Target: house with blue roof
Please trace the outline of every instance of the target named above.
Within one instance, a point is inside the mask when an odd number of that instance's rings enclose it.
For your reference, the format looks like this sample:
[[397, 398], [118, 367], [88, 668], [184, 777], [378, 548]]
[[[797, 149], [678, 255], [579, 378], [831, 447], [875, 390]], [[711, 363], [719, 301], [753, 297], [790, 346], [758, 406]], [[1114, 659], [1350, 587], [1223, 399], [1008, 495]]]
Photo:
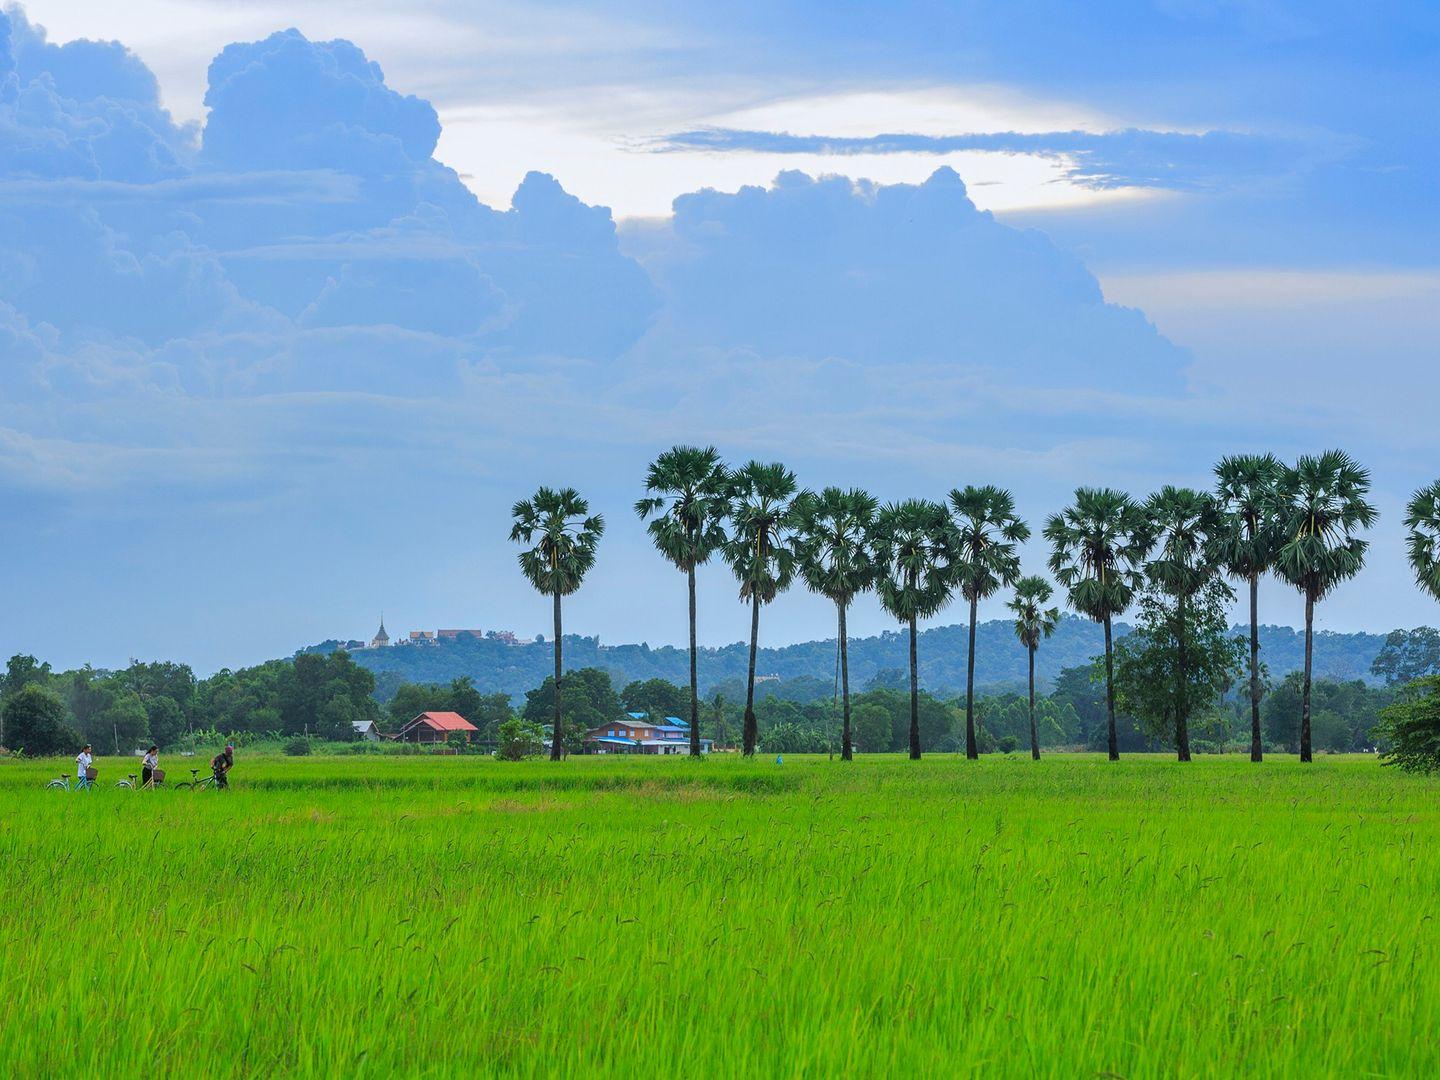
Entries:
[[[647, 713], [627, 713], [624, 719], [604, 724], [590, 730], [585, 737], [586, 753], [597, 753], [688, 754], [691, 729], [687, 722], [677, 717], [665, 717], [663, 723], [652, 720]], [[701, 739], [701, 753], [709, 753], [714, 745], [711, 739]]]

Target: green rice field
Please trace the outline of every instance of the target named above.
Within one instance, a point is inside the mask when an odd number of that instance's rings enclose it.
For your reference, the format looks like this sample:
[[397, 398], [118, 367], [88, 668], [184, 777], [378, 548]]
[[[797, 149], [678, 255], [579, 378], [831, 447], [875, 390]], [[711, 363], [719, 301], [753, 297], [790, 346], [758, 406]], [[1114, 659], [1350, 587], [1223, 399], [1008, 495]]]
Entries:
[[1091, 756], [930, 758], [704, 760], [591, 758], [514, 764], [470, 757], [239, 757], [231, 793], [123, 792], [110, 786], [132, 763], [102, 759], [98, 791], [44, 792], [59, 763], [0, 761], [0, 1058], [6, 1075], [387, 1076], [559, 1075], [662, 1076], [1434, 1076], [1440, 1073], [1440, 782], [1401, 775], [1369, 758], [1329, 757], [1304, 768], [1293, 760], [1128, 758], [1116, 766]]

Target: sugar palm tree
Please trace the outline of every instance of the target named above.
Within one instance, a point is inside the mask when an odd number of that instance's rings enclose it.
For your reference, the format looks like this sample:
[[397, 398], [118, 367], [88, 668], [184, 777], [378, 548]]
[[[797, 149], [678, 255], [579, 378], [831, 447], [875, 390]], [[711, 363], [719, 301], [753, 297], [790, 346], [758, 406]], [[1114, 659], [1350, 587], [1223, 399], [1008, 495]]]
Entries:
[[1370, 486], [1369, 472], [1343, 451], [1333, 450], [1317, 455], [1302, 456], [1294, 467], [1284, 469], [1277, 488], [1283, 542], [1276, 557], [1276, 572], [1305, 596], [1305, 652], [1301, 717], [1300, 760], [1312, 761], [1311, 730], [1311, 696], [1314, 605], [1362, 568], [1369, 543], [1356, 535], [1358, 530], [1372, 526], [1378, 514], [1366, 499]]
[[1405, 525], [1408, 531], [1407, 543], [1409, 560], [1420, 587], [1434, 597], [1440, 600], [1440, 480], [1414, 493], [1407, 507]]
[[1017, 637], [1026, 648], [1028, 656], [1029, 694], [1029, 719], [1032, 759], [1039, 761], [1040, 755], [1035, 715], [1035, 655], [1041, 641], [1052, 635], [1059, 621], [1059, 609], [1054, 607], [1045, 608], [1053, 593], [1050, 583], [1040, 576], [1026, 576], [1015, 582], [1015, 595], [1007, 605], [1015, 616], [1014, 629]]
[[1160, 589], [1174, 598], [1176, 606], [1176, 637], [1175, 738], [1178, 761], [1191, 761], [1188, 725], [1190, 711], [1187, 654], [1187, 606], [1191, 598], [1219, 574], [1222, 517], [1215, 499], [1208, 493], [1167, 485], [1148, 500], [1145, 507], [1158, 545], [1157, 557], [1149, 562], [1146, 569], [1151, 581]]
[[1284, 466], [1271, 454], [1226, 456], [1215, 467], [1218, 497], [1222, 514], [1221, 555], [1228, 574], [1247, 581], [1249, 592], [1250, 649], [1251, 761], [1263, 761], [1260, 715], [1261, 690], [1259, 669], [1258, 580], [1273, 567], [1280, 540], [1275, 489]]
[[920, 760], [921, 750], [918, 711], [918, 673], [917, 620], [934, 616], [948, 603], [951, 593], [948, 559], [948, 521], [945, 507], [939, 503], [914, 499], [886, 505], [876, 516], [874, 547], [877, 573], [877, 594], [884, 609], [909, 627], [910, 708], [909, 752], [911, 760]]
[[979, 760], [974, 717], [974, 670], [978, 600], [987, 598], [1001, 587], [1012, 585], [1020, 575], [1020, 564], [1016, 546], [1029, 538], [1030, 529], [1016, 512], [1013, 497], [1008, 491], [989, 485], [981, 487], [969, 486], [951, 491], [949, 498], [951, 525], [950, 569], [953, 581], [969, 604], [969, 621], [966, 704], [966, 756], [972, 760]]
[[725, 543], [724, 521], [728, 509], [729, 475], [714, 447], [677, 446], [659, 455], [649, 467], [646, 480], [647, 495], [635, 503], [635, 510], [642, 520], [649, 518], [648, 531], [657, 550], [688, 577], [689, 618], [690, 755], [701, 756], [697, 667], [696, 571]]
[[721, 552], [740, 583], [740, 599], [751, 603], [751, 628], [742, 747], [744, 755], [753, 757], [757, 739], [757, 726], [754, 708], [754, 691], [760, 608], [790, 586], [794, 571], [794, 555], [789, 543], [791, 501], [797, 490], [796, 475], [781, 464], [752, 461], [731, 475], [730, 534]]
[[794, 501], [795, 548], [798, 570], [809, 588], [833, 601], [837, 608], [839, 665], [842, 694], [842, 760], [851, 761], [853, 756], [848, 670], [847, 609], [855, 597], [873, 586], [876, 572], [872, 536], [878, 505], [875, 499], [862, 490], [830, 487], [817, 494], [806, 492]]
[[577, 591], [586, 573], [593, 567], [599, 540], [605, 529], [602, 515], [590, 515], [587, 501], [571, 488], [556, 490], [541, 486], [530, 499], [517, 502], [512, 509], [511, 541], [528, 545], [518, 556], [522, 572], [537, 590], [553, 598], [555, 709], [551, 751], [551, 760], [561, 759], [563, 746], [561, 699], [562, 683], [562, 597]]
[[1052, 548], [1048, 564], [1058, 583], [1067, 590], [1069, 603], [1075, 610], [1104, 625], [1109, 760], [1119, 760], [1118, 740], [1115, 722], [1112, 621], [1129, 607], [1142, 580], [1143, 563], [1152, 545], [1145, 513], [1126, 493], [1111, 489], [1079, 488], [1072, 505], [1048, 519], [1044, 533]]

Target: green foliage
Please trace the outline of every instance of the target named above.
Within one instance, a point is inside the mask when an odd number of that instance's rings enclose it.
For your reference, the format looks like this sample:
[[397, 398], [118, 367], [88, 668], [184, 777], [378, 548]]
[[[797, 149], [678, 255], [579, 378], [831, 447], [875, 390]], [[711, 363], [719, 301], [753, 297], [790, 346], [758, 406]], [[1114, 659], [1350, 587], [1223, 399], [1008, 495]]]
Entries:
[[518, 501], [512, 508], [511, 541], [527, 546], [518, 556], [523, 574], [538, 591], [546, 595], [570, 595], [577, 591], [585, 575], [594, 565], [599, 540], [605, 529], [603, 515], [590, 515], [588, 502], [572, 488], [556, 490], [541, 486], [530, 499]]
[[65, 704], [56, 692], [37, 682], [22, 682], [18, 690], [6, 693], [3, 710], [6, 745], [33, 757], [72, 753], [80, 748], [83, 739], [68, 725]]
[[1382, 647], [1371, 665], [1371, 672], [1384, 680], [1387, 685], [1405, 684], [1426, 675], [1440, 674], [1440, 632], [1428, 626], [1407, 631], [1398, 629], [1388, 634]]
[[515, 716], [501, 724], [498, 730], [498, 744], [496, 756], [502, 760], [517, 761], [540, 754], [543, 750], [544, 728], [540, 725]]
[[1440, 772], [1440, 676], [1430, 675], [1415, 680], [1401, 691], [1399, 699], [1381, 709], [1376, 734], [1387, 746], [1382, 755], [1383, 764], [1396, 766], [1405, 771], [1426, 774]]
[[1407, 551], [1410, 564], [1419, 586], [1433, 597], [1440, 600], [1440, 480], [1414, 493], [1408, 505], [1404, 521], [1407, 531]]
[[312, 752], [311, 741], [308, 737], [301, 736], [290, 740], [284, 744], [283, 751], [287, 756], [307, 756]]
[[[1339, 681], [1321, 678], [1312, 684], [1312, 738], [1318, 747], [1333, 752], [1357, 751], [1374, 747], [1383, 734], [1379, 724], [1382, 710], [1396, 699], [1399, 688], [1372, 688], [1359, 680]], [[1266, 694], [1260, 710], [1266, 745], [1288, 752], [1296, 752], [1299, 748], [1303, 694], [1303, 673], [1291, 672]], [[1323, 740], [1320, 731], [1322, 716], [1325, 729]]]
[[1284, 467], [1273, 454], [1253, 455], [1225, 456], [1215, 467], [1220, 528], [1217, 535], [1219, 560], [1230, 575], [1244, 580], [1267, 573], [1272, 567], [1282, 541], [1282, 536], [1277, 491]]
[[1355, 534], [1372, 525], [1377, 517], [1374, 507], [1366, 500], [1370, 487], [1369, 472], [1340, 450], [1331, 450], [1317, 456], [1302, 456], [1294, 468], [1285, 469], [1277, 486], [1282, 534], [1287, 538], [1277, 554], [1276, 569], [1281, 578], [1298, 589], [1311, 603], [1320, 601], [1338, 585], [1360, 571], [1369, 543]]
[[[1230, 632], [1227, 615], [1234, 593], [1220, 580], [1210, 579], [1182, 610], [1176, 598], [1154, 587], [1141, 591], [1139, 626], [1114, 646], [1116, 708], [1139, 719], [1144, 732], [1174, 747], [1179, 719], [1213, 707], [1243, 670], [1246, 648], [1244, 639]], [[1187, 662], [1183, 682], [1178, 669], [1180, 635], [1185, 637]]]
[[648, 519], [647, 530], [657, 550], [680, 571], [689, 572], [706, 563], [726, 541], [724, 523], [729, 508], [730, 476], [714, 447], [676, 446], [658, 456], [648, 469], [646, 480], [647, 495], [635, 503], [635, 511], [642, 520]]
[[621, 711], [628, 713], [642, 713], [656, 723], [662, 723], [666, 717], [677, 717], [689, 722], [689, 690], [664, 679], [653, 678], [627, 683], [620, 693], [619, 701]]
[[1068, 591], [1069, 604], [1077, 611], [1098, 622], [1121, 615], [1130, 606], [1136, 592], [1143, 584], [1143, 566], [1154, 540], [1144, 510], [1125, 493], [1111, 489], [1078, 488], [1071, 505], [1048, 519], [1043, 534], [1052, 547], [1048, 566], [1059, 584]]
[[[624, 711], [607, 671], [596, 668], [584, 668], [565, 673], [561, 696], [562, 738], [567, 752], [577, 752], [583, 747], [584, 734], [593, 728], [622, 719]], [[526, 721], [538, 725], [553, 720], [555, 705], [555, 683], [552, 675], [538, 687], [528, 692], [522, 714]]]

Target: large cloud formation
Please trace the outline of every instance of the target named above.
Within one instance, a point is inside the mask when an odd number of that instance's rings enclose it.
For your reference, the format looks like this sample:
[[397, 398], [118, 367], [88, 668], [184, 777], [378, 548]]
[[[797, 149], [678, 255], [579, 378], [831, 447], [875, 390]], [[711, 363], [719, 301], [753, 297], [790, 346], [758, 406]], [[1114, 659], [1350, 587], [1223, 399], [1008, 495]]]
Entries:
[[[77, 594], [55, 603], [24, 591], [104, 552], [162, 578], [198, 554], [241, 568], [213, 584], [246, 603], [245, 587], [300, 551], [324, 549], [371, 583], [380, 541], [335, 543], [379, 526], [361, 513], [383, 499], [417, 513], [438, 506], [489, 538], [518, 488], [557, 477], [589, 486], [599, 502], [633, 495], [618, 473], [671, 439], [717, 440], [736, 453], [781, 453], [803, 466], [864, 445], [868, 462], [985, 453], [993, 440], [1040, 461], [1084, 461], [1088, 410], [1124, 417], [1124, 395], [1179, 386], [1186, 357], [1136, 312], [1107, 304], [1093, 275], [1040, 234], [1008, 228], [973, 206], [958, 175], [942, 169], [923, 184], [886, 186], [784, 173], [770, 187], [684, 195], [665, 225], [619, 231], [607, 208], [585, 205], [547, 174], [527, 175], [506, 209], [484, 206], [434, 154], [440, 124], [430, 104], [389, 87], [379, 67], [348, 41], [312, 42], [293, 29], [225, 48], [210, 66], [204, 127], [176, 124], [162, 106], [154, 75], [120, 43], [53, 44], [14, 7], [0, 14], [0, 491], [13, 511], [0, 522], [0, 541], [25, 553], [14, 600], [54, 613], [57, 634], [71, 633], [85, 606]], [[1087, 446], [1092, 457], [1128, 453], [1108, 434]], [[1083, 387], [1060, 406], [1027, 388]], [[142, 608], [157, 619], [189, 608], [156, 602], [151, 590]], [[1015, 421], [1020, 401], [1049, 415], [1043, 426]], [[84, 513], [84, 529], [61, 528], [64, 513]], [[35, 545], [35, 527], [55, 529], [53, 544]], [[479, 485], [473, 509], [453, 495]]]

